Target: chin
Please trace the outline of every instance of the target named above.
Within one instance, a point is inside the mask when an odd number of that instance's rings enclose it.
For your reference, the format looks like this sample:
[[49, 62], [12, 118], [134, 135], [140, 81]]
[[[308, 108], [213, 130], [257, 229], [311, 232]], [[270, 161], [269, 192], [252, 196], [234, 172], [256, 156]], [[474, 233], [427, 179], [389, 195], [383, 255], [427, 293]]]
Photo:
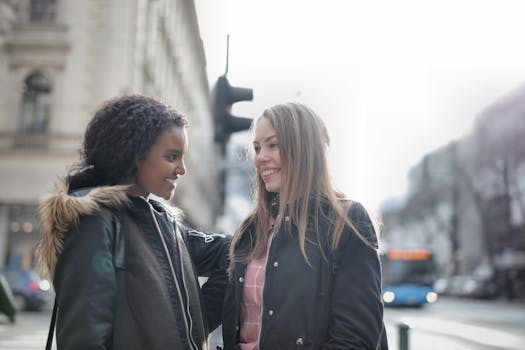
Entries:
[[156, 196], [168, 201], [172, 199], [174, 194], [174, 191], [169, 191], [171, 192], [154, 193]]
[[172, 199], [174, 194], [174, 192], [172, 192], [168, 194], [162, 196], [162, 198], [168, 201]]
[[278, 193], [280, 188], [276, 187], [278, 186], [273, 186], [269, 185], [271, 186], [265, 186], [267, 192]]

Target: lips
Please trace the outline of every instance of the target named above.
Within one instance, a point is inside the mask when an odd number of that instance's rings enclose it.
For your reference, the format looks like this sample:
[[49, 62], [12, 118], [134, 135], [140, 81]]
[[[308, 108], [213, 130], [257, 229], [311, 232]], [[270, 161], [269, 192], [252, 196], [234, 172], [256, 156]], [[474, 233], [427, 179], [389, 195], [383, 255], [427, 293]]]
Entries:
[[279, 172], [279, 169], [275, 168], [270, 168], [272, 169], [264, 169], [260, 171], [261, 176], [262, 176], [265, 180], [269, 178], [273, 175]]
[[165, 182], [169, 184], [171, 189], [171, 191], [175, 189], [177, 186], [177, 179], [171, 179], [167, 178], [169, 179], [165, 179]]
[[176, 184], [177, 178], [173, 179], [166, 178], [165, 181], [170, 183], [174, 185]]

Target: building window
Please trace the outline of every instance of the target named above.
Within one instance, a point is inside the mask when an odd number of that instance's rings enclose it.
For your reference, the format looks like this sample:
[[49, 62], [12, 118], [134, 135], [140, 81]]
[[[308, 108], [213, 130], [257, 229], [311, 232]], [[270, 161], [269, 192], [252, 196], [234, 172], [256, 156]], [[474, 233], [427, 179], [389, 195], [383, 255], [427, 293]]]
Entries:
[[40, 133], [46, 132], [50, 118], [51, 96], [51, 85], [47, 77], [40, 73], [33, 73], [25, 79], [23, 92], [21, 114], [21, 132]]
[[31, 0], [30, 5], [30, 20], [33, 22], [53, 22], [55, 17], [55, 12], [56, 0]]

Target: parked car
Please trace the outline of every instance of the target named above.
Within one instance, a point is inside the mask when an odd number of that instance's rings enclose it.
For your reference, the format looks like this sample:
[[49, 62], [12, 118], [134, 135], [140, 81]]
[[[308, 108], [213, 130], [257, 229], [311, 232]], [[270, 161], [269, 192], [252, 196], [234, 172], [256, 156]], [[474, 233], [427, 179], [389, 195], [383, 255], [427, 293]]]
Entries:
[[499, 287], [497, 283], [491, 278], [471, 277], [467, 282], [465, 286], [465, 292], [466, 296], [475, 298], [488, 299], [494, 299], [500, 296], [501, 292]]
[[460, 297], [491, 299], [497, 298], [500, 294], [500, 289], [497, 284], [493, 279], [467, 275], [456, 275], [448, 278], [442, 278], [437, 280], [434, 285], [436, 292], [440, 295], [444, 295]]
[[37, 273], [33, 270], [13, 269], [6, 269], [2, 271], [11, 288], [14, 297], [16, 308], [19, 310], [40, 310], [50, 301], [50, 282], [44, 279], [41, 279]]

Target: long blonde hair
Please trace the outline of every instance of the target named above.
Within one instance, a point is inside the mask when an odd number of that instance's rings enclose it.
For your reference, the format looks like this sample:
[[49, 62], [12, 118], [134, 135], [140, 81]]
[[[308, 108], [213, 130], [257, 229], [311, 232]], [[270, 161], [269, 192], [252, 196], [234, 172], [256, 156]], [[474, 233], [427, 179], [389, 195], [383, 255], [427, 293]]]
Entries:
[[[312, 109], [301, 103], [285, 103], [268, 108], [253, 124], [252, 129], [261, 118], [267, 118], [275, 130], [279, 146], [281, 162], [281, 187], [278, 195], [267, 191], [260, 174], [256, 175], [256, 186], [254, 195], [255, 207], [248, 217], [243, 221], [235, 233], [230, 250], [230, 276], [232, 276], [234, 263], [241, 261], [246, 262], [263, 254], [268, 244], [270, 227], [269, 217], [273, 214], [272, 207], [278, 204], [278, 211], [274, 225], [277, 229], [283, 222], [283, 218], [288, 217], [283, 223], [290, 229], [292, 224], [298, 228], [300, 250], [308, 263], [305, 246], [308, 217], [312, 214], [314, 228], [318, 242], [320, 242], [319, 218], [328, 215], [322, 208], [323, 203], [328, 203], [333, 210], [330, 219], [334, 223], [333, 230], [329, 235], [330, 249], [335, 250], [338, 246], [343, 231], [346, 225], [357, 235], [367, 243], [347, 216], [351, 201], [345, 199], [332, 183], [327, 164], [327, 151], [330, 140], [324, 121]], [[255, 244], [246, 256], [236, 256], [235, 248], [242, 236], [253, 224], [255, 228]]]

